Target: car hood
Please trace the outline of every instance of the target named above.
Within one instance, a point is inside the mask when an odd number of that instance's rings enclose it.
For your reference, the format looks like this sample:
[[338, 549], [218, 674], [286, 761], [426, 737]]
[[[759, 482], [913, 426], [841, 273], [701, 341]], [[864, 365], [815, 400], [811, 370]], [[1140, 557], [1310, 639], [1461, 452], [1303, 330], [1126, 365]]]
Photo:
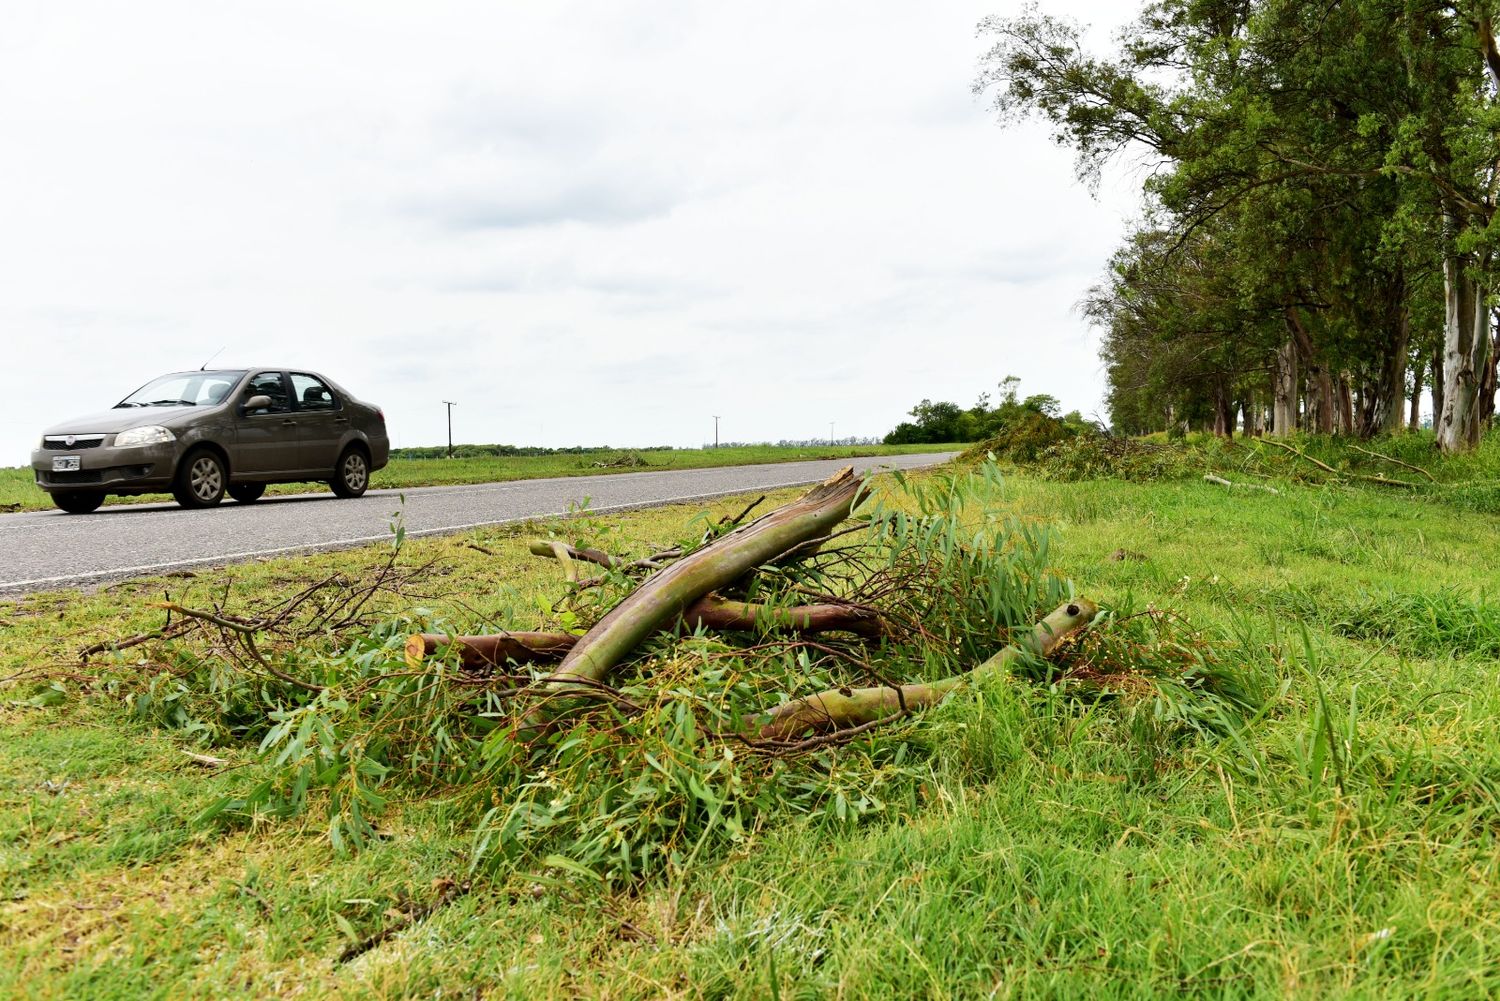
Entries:
[[198, 406], [192, 407], [175, 407], [115, 408], [70, 419], [46, 428], [42, 434], [49, 436], [68, 434], [114, 434], [130, 428], [149, 425], [177, 426], [195, 415], [200, 415], [210, 408]]

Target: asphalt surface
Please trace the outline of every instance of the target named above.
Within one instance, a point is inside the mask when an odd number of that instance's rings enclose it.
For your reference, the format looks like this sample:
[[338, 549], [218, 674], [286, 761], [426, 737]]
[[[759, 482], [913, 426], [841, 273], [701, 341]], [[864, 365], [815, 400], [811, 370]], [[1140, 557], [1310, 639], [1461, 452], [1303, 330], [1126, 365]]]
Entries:
[[195, 566], [226, 564], [262, 557], [355, 546], [390, 539], [392, 517], [405, 493], [404, 521], [409, 538], [564, 514], [588, 498], [590, 512], [617, 511], [818, 482], [851, 462], [859, 473], [871, 468], [915, 468], [942, 462], [956, 454], [942, 453], [529, 480], [492, 484], [371, 491], [358, 500], [337, 499], [330, 492], [266, 498], [246, 506], [227, 500], [216, 508], [192, 511], [165, 504], [112, 506], [88, 515], [69, 515], [58, 511], [0, 515], [0, 595], [77, 586]]

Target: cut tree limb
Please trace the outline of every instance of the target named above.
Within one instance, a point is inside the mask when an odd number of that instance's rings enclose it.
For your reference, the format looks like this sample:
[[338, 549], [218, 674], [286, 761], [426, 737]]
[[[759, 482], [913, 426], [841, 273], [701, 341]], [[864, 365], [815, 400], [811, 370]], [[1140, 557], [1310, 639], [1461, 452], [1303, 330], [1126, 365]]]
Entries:
[[408, 665], [415, 669], [424, 658], [451, 647], [458, 651], [461, 665], [474, 670], [504, 666], [507, 662], [530, 663], [561, 660], [577, 641], [577, 636], [565, 633], [529, 632], [505, 632], [507, 633], [460, 636], [426, 633], [412, 635], [406, 640], [405, 655]]
[[783, 607], [729, 600], [713, 595], [708, 595], [689, 606], [682, 616], [683, 624], [690, 629], [701, 627], [712, 630], [765, 631], [786, 631], [808, 634], [842, 630], [873, 639], [891, 635], [889, 625], [879, 613], [872, 609], [856, 605], [828, 603]]
[[1279, 495], [1279, 491], [1275, 488], [1268, 485], [1248, 483], [1237, 483], [1213, 474], [1205, 474], [1203, 478], [1205, 482], [1232, 488], [1249, 489]]
[[577, 642], [550, 681], [561, 684], [571, 678], [602, 683], [612, 668], [652, 633], [676, 621], [692, 603], [806, 541], [824, 535], [845, 518], [862, 499], [862, 480], [846, 467], [798, 499], [728, 533], [648, 578]]
[[810, 730], [819, 732], [838, 731], [869, 725], [884, 718], [935, 705], [959, 687], [984, 676], [1004, 672], [1029, 652], [1044, 657], [1052, 653], [1063, 639], [1084, 629], [1099, 612], [1096, 603], [1080, 598], [1058, 608], [1034, 626], [1030, 635], [1019, 643], [1011, 644], [967, 673], [925, 683], [857, 688], [840, 687], [787, 703], [770, 712], [757, 729], [761, 740], [794, 741]]
[[[828, 603], [784, 607], [735, 601], [708, 595], [689, 606], [678, 621], [689, 631], [700, 627], [714, 631], [781, 631], [805, 634], [842, 631], [873, 639], [891, 635], [890, 626], [877, 611], [862, 606]], [[405, 659], [414, 670], [424, 659], [451, 647], [458, 652], [461, 665], [470, 669], [487, 669], [513, 662], [519, 664], [561, 661], [580, 639], [573, 634], [545, 632], [507, 632], [496, 634], [460, 635], [425, 633], [414, 634], [406, 640]]]

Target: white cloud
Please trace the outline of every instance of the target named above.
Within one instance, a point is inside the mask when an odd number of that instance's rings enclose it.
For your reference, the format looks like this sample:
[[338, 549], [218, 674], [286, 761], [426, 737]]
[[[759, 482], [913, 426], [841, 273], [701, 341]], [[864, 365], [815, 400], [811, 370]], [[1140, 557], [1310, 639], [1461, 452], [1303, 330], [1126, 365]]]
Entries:
[[[161, 370], [195, 366], [223, 344], [222, 364], [287, 363], [321, 369], [384, 407], [400, 444], [442, 440], [445, 399], [459, 399], [454, 431], [461, 439], [533, 443], [696, 444], [710, 437], [715, 412], [728, 439], [774, 438], [886, 432], [922, 396], [968, 402], [1008, 373], [1085, 411], [1097, 408], [1103, 384], [1092, 338], [1071, 307], [1100, 273], [1134, 200], [1125, 181], [1093, 200], [1073, 180], [1070, 158], [1034, 127], [1002, 131], [968, 91], [984, 43], [973, 36], [977, 20], [1017, 3], [707, 5], [665, 2], [569, 4], [120, 5], [97, 3], [11, 5], [0, 51], [0, 220], [0, 322], [7, 348], [0, 395], [0, 465], [22, 462], [40, 426], [111, 402]], [[1114, 4], [1066, 3], [1082, 21], [1119, 18]]]

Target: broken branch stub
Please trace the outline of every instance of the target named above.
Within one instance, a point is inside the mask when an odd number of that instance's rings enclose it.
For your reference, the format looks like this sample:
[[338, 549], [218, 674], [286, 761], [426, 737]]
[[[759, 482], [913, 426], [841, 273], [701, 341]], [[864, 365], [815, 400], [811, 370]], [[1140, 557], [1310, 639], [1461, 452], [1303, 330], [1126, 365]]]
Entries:
[[1050, 655], [1063, 639], [1084, 629], [1099, 612], [1096, 603], [1080, 598], [1058, 608], [1034, 626], [1030, 634], [1020, 642], [1011, 644], [967, 673], [925, 683], [858, 688], [840, 687], [781, 705], [760, 722], [757, 735], [764, 740], [793, 740], [810, 730], [822, 732], [842, 730], [871, 723], [885, 717], [935, 705], [964, 684], [988, 675], [1006, 672], [1028, 652], [1043, 657]]
[[566, 633], [526, 632], [508, 632], [499, 634], [460, 636], [427, 633], [415, 634], [407, 638], [405, 646], [405, 660], [414, 669], [427, 657], [450, 647], [458, 651], [461, 665], [474, 670], [503, 666], [508, 662], [529, 663], [561, 660], [577, 641], [577, 637]]
[[849, 632], [870, 639], [877, 639], [891, 634], [890, 626], [876, 610], [859, 605], [824, 603], [783, 607], [730, 600], [713, 595], [708, 595], [688, 607], [681, 620], [686, 628], [733, 631], [784, 631], [805, 634], [835, 631]]
[[560, 683], [573, 678], [598, 683], [641, 642], [656, 631], [675, 622], [692, 603], [806, 541], [824, 535], [850, 514], [863, 498], [862, 482], [848, 466], [802, 497], [732, 531], [648, 578], [578, 641], [549, 682]]

